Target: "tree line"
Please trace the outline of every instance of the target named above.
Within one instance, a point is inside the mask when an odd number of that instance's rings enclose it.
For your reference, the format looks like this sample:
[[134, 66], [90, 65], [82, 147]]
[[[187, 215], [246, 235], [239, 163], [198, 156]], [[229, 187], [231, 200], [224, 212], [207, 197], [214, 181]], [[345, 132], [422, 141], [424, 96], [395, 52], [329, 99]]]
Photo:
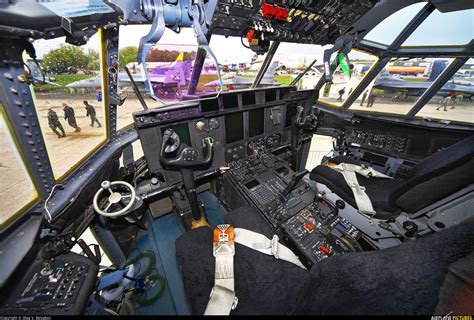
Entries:
[[[83, 48], [75, 46], [62, 44], [57, 48], [51, 50], [43, 56], [43, 66], [49, 74], [54, 74], [75, 73], [79, 70], [99, 70], [99, 52], [93, 49], [84, 50]], [[180, 53], [178, 50], [164, 50], [156, 48], [152, 48], [149, 53], [147, 58], [147, 62], [170, 62], [175, 61]], [[119, 57], [120, 65], [123, 66], [131, 62], [137, 61], [138, 47], [134, 46], [128, 46], [119, 50]], [[196, 55], [196, 51], [184, 52], [183, 58], [185, 61], [190, 60], [194, 60]]]

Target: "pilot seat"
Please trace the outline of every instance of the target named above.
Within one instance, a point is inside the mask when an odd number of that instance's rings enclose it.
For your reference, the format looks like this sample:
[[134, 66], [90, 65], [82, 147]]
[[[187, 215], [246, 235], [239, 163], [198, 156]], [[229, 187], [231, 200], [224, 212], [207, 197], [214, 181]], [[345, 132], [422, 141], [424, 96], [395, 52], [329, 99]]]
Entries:
[[[358, 183], [364, 187], [376, 213], [373, 217], [381, 219], [387, 219], [398, 215], [402, 210], [409, 213], [414, 213], [458, 191], [474, 182], [474, 135], [467, 138], [425, 158], [414, 166], [406, 180], [374, 178], [366, 178], [357, 174]], [[341, 173], [325, 165], [319, 165], [310, 172], [311, 179], [326, 186], [354, 208], [358, 208], [352, 191]], [[338, 156], [331, 159], [330, 162], [335, 164], [346, 163], [359, 165], [359, 162], [349, 157]]]

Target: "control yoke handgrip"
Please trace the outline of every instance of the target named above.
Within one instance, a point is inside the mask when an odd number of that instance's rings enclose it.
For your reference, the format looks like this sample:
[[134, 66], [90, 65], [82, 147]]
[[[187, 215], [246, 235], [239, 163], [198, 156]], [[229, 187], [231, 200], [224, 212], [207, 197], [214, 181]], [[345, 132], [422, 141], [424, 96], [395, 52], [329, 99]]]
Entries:
[[167, 158], [165, 151], [167, 144], [170, 138], [174, 133], [173, 129], [169, 129], [164, 132], [163, 136], [163, 140], [161, 148], [160, 155], [161, 162], [165, 165], [170, 167], [181, 168], [191, 168], [200, 166], [205, 165], [211, 163], [213, 156], [213, 139], [210, 137], [203, 139], [203, 149], [207, 147], [207, 154], [204, 158], [198, 159], [199, 152], [194, 148], [188, 147], [183, 148], [180, 153], [176, 158]]
[[303, 118], [302, 114], [304, 109], [302, 106], [298, 106], [297, 109], [297, 113], [294, 121], [296, 126], [301, 129], [306, 130], [312, 130], [316, 129], [317, 125], [317, 118], [312, 111], [307, 116]]

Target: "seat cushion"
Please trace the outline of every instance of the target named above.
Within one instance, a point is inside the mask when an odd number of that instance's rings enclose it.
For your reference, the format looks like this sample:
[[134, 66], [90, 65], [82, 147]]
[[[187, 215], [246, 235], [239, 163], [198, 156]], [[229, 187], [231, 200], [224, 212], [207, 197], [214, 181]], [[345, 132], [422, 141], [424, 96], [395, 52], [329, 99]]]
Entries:
[[[297, 314], [335, 315], [366, 314], [432, 314], [440, 301], [438, 297], [450, 264], [466, 256], [474, 251], [474, 222], [459, 225], [414, 241], [407, 241], [396, 247], [376, 251], [351, 253], [329, 257], [314, 265], [309, 272], [288, 263], [236, 244], [235, 267], [235, 290], [239, 300], [237, 308], [231, 314], [280, 315]], [[210, 228], [203, 227], [185, 233], [176, 241], [177, 257], [182, 271], [185, 288], [194, 314], [203, 314], [214, 282], [215, 259], [212, 255], [212, 232]], [[263, 232], [269, 232], [264, 219], [252, 208], [242, 208], [235, 214], [230, 211], [226, 219], [228, 223], [231, 219], [236, 227], [250, 226], [252, 222], [254, 227], [264, 226]], [[467, 314], [474, 312], [473, 304]], [[255, 228], [247, 228], [259, 232]], [[243, 217], [244, 221], [238, 221]]]
[[[377, 213], [376, 217], [383, 219], [398, 215], [400, 211], [398, 207], [392, 202], [390, 200], [389, 196], [391, 192], [399, 186], [402, 181], [396, 179], [374, 178], [366, 178], [360, 175], [356, 175], [360, 185], [365, 187], [367, 194], [371, 200], [374, 209]], [[328, 166], [320, 165], [313, 169], [310, 174], [310, 178], [315, 181], [324, 184], [332, 191], [338, 195], [352, 206], [358, 208], [351, 189], [347, 184], [342, 174], [333, 169], [329, 168]]]
[[[284, 315], [297, 313], [296, 299], [301, 296], [303, 288], [309, 280], [309, 272], [285, 261], [277, 260], [272, 256], [266, 255], [236, 243], [234, 262], [235, 292], [239, 300], [237, 309], [231, 314], [253, 314], [258, 315], [265, 314], [274, 315], [279, 314]], [[176, 242], [177, 259], [182, 271], [184, 284], [193, 313], [199, 315], [203, 314], [209, 300], [209, 295], [214, 284], [215, 259], [212, 252], [213, 231], [209, 228], [203, 227], [184, 233]], [[249, 229], [266, 235], [271, 238], [274, 234], [271, 228], [255, 209], [250, 207], [243, 207], [226, 215], [226, 222], [238, 227]]]

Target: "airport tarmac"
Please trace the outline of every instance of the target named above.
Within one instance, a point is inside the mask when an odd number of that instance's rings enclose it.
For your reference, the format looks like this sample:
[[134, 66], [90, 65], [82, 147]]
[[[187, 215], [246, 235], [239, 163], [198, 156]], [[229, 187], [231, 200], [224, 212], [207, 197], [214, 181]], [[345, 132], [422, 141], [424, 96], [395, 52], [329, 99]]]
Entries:
[[[463, 101], [463, 102], [456, 104], [454, 109], [451, 109], [452, 105], [447, 106], [447, 111], [443, 111], [443, 106], [439, 110], [435, 110], [441, 105], [435, 101], [431, 101], [421, 109], [415, 117], [431, 118], [434, 119], [470, 123], [474, 123], [474, 102]], [[367, 99], [361, 107], [360, 105], [360, 99], [356, 100], [349, 110], [352, 111], [373, 112], [399, 115], [407, 114], [413, 107], [415, 103], [415, 100], [411, 101], [393, 102], [386, 98], [381, 99], [376, 99], [372, 107], [367, 109]], [[336, 99], [330, 99], [325, 102], [334, 103]]]

